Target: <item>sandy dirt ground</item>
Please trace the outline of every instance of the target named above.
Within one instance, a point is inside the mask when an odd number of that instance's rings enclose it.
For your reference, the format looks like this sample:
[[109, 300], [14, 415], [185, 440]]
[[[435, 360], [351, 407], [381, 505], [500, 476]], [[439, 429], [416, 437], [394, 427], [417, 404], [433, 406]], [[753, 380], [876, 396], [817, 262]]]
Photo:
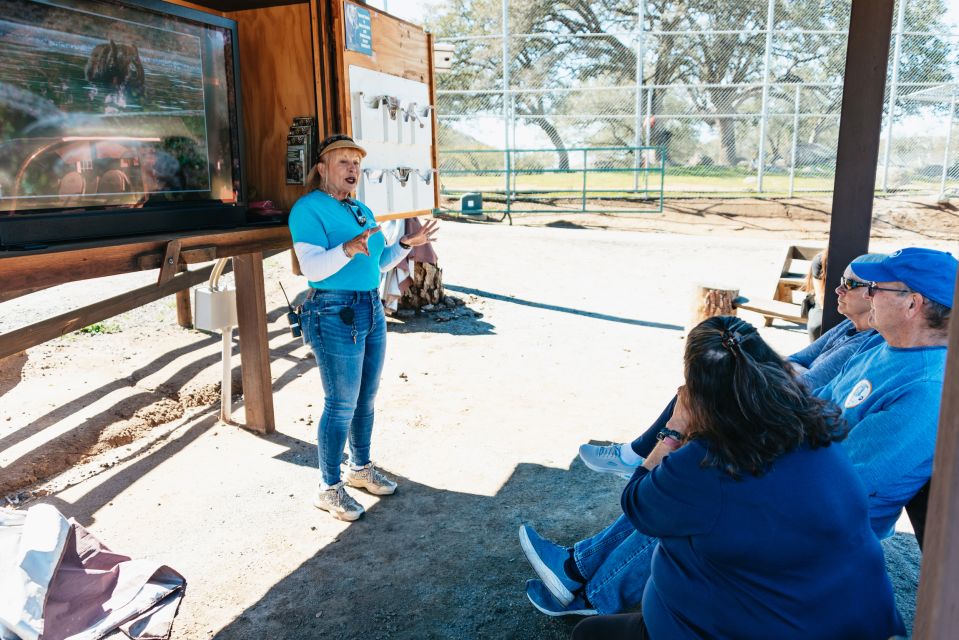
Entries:
[[[824, 241], [829, 221], [815, 202], [753, 205], [691, 202], [673, 203], [662, 216], [555, 215], [516, 219], [516, 225], [444, 222], [438, 247], [447, 293], [465, 304], [389, 321], [389, 352], [377, 404], [373, 457], [401, 483], [397, 495], [378, 499], [355, 491], [368, 513], [357, 524], [340, 523], [309, 505], [317, 484], [315, 424], [323, 403], [319, 375], [305, 345], [289, 336], [279, 284], [299, 293], [306, 283], [291, 273], [286, 253], [267, 260], [265, 271], [277, 432], [265, 437], [219, 421], [220, 336], [177, 328], [173, 299], [163, 300], [0, 361], [0, 495], [15, 509], [46, 501], [85, 525], [111, 547], [129, 555], [161, 560], [186, 575], [189, 587], [174, 628], [174, 638], [566, 638], [573, 622], [543, 617], [525, 600], [524, 582], [533, 576], [515, 539], [518, 526], [527, 521], [558, 542], [570, 543], [602, 528], [616, 516], [622, 480], [589, 472], [575, 457], [579, 443], [628, 440], [654, 418], [680, 382], [683, 338], [694, 283], [730, 286], [758, 296], [770, 296], [786, 244]], [[959, 250], [956, 212], [926, 203], [878, 202], [873, 251], [915, 245]], [[6, 331], [154, 280], [154, 271], [58, 287], [0, 304], [0, 331]], [[903, 616], [912, 621], [919, 553], [906, 520], [886, 549]], [[800, 327], [778, 323], [761, 332], [780, 352], [791, 353], [808, 342]], [[238, 345], [234, 340], [235, 422], [244, 420], [239, 384]]]

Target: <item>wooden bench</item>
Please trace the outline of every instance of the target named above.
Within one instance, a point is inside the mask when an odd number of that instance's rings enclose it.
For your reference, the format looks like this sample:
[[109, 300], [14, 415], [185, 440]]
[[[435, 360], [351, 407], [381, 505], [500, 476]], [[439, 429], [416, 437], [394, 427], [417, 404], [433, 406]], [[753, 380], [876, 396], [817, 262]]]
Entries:
[[802, 302], [805, 295], [803, 289], [811, 261], [824, 248], [812, 246], [791, 245], [786, 248], [771, 299], [751, 297], [742, 299], [743, 304], [735, 304], [739, 308], [746, 309], [764, 315], [764, 326], [771, 326], [774, 319], [778, 318], [798, 324], [806, 324], [806, 318], [802, 312]]
[[806, 319], [801, 313], [802, 305], [783, 301], [748, 297], [741, 296], [734, 300], [734, 306], [738, 309], [749, 310], [763, 315], [766, 319], [766, 326], [770, 326], [772, 319], [778, 318], [799, 324], [806, 324]]

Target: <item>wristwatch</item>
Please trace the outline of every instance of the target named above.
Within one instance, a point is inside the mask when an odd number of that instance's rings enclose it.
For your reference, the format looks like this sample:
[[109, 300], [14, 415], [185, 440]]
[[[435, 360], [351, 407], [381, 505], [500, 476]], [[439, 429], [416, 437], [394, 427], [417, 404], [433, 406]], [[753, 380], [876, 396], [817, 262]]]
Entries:
[[681, 433], [677, 431], [670, 429], [666, 427], [662, 427], [656, 436], [658, 441], [662, 441], [667, 438], [671, 438], [675, 440], [681, 444], [685, 441], [685, 436]]

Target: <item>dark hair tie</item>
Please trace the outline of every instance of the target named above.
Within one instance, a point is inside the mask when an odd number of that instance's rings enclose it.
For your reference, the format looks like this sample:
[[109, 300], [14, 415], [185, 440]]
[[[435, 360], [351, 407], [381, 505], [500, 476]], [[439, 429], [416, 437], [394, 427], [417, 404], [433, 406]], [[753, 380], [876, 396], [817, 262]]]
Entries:
[[741, 346], [743, 339], [742, 335], [735, 331], [724, 330], [721, 339], [722, 346], [729, 351], [735, 356], [741, 353]]

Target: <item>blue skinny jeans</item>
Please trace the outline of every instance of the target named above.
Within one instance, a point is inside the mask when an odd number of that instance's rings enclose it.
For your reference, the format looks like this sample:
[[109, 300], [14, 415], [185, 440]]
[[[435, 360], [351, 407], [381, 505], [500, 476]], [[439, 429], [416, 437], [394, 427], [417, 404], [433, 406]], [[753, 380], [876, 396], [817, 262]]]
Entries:
[[304, 340], [312, 349], [320, 372], [325, 396], [323, 413], [317, 425], [318, 461], [323, 482], [331, 486], [341, 481], [340, 466], [345, 443], [349, 439], [351, 463], [362, 466], [370, 462], [370, 448], [374, 417], [374, 403], [385, 359], [386, 333], [385, 314], [377, 291], [312, 290], [303, 306], [301, 322]]

